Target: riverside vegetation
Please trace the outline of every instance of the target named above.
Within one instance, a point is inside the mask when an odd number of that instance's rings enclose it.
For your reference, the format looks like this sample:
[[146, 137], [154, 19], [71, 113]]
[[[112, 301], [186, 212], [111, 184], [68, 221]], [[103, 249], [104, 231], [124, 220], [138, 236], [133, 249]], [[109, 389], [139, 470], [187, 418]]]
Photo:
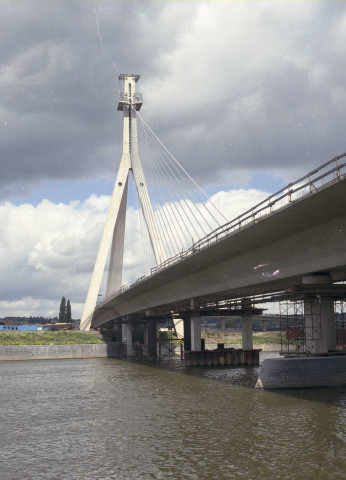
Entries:
[[81, 344], [100, 344], [107, 343], [107, 340], [100, 335], [91, 333], [75, 331], [60, 331], [54, 332], [49, 331], [45, 332], [0, 332], [0, 346], [21, 345], [58, 345]]
[[[206, 344], [214, 344], [218, 343], [231, 344], [242, 344], [242, 336], [241, 332], [225, 332], [225, 334], [219, 331], [202, 331], [202, 338], [204, 338]], [[286, 343], [285, 336], [281, 336], [281, 331], [271, 331], [269, 332], [258, 332], [253, 334], [253, 344], [256, 345], [271, 344], [275, 344]]]
[[[43, 345], [86, 344], [98, 344], [107, 343], [110, 339], [99, 334], [93, 333], [74, 331], [58, 331], [54, 332], [48, 331], [42, 332], [0, 332], [0, 346], [21, 345]], [[202, 338], [204, 338], [206, 344], [214, 344], [218, 343], [231, 344], [242, 344], [241, 332], [228, 332], [224, 335], [219, 331], [209, 331], [207, 332], [202, 332]], [[286, 338], [281, 338], [280, 332], [275, 331], [271, 332], [258, 332], [253, 335], [253, 345], [274, 344], [279, 344], [282, 342], [286, 342]], [[164, 335], [161, 335], [161, 342], [163, 339]]]

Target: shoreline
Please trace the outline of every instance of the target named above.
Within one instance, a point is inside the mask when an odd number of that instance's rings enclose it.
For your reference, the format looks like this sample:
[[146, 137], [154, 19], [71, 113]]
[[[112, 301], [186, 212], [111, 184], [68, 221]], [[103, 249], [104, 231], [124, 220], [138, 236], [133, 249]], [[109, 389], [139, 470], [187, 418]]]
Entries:
[[[48, 345], [18, 345], [0, 346], [0, 361], [11, 361], [56, 359], [87, 358], [113, 358], [123, 356], [123, 349], [122, 344], [115, 342], [100, 344], [70, 344]], [[261, 345], [254, 345], [254, 349], [260, 349], [264, 352], [279, 352], [281, 348], [280, 344], [265, 344]], [[237, 344], [227, 344], [226, 348], [230, 348], [241, 349], [241, 345]], [[207, 344], [206, 349], [211, 350], [216, 348], [217, 344]]]
[[32, 360], [84, 358], [97, 358], [120, 357], [122, 352], [122, 347], [120, 343], [110, 342], [111, 343], [97, 344], [71, 344], [49, 345], [20, 345], [0, 346], [0, 361]]

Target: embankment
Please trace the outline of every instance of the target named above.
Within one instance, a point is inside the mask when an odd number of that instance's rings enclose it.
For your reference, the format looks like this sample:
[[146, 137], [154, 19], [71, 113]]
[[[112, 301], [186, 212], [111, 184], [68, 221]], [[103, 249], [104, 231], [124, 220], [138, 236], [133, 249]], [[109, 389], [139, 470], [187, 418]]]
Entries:
[[82, 344], [60, 345], [22, 345], [0, 346], [0, 361], [23, 360], [56, 359], [87, 358], [96, 358], [117, 357], [121, 355], [121, 349], [122, 347], [120, 343], [108, 343], [106, 344]]

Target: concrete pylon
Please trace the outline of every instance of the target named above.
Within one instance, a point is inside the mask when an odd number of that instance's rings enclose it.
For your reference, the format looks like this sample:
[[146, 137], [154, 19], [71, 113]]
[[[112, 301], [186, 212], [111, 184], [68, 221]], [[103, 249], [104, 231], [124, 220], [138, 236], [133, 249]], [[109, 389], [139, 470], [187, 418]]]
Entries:
[[143, 102], [140, 94], [136, 94], [136, 84], [141, 76], [137, 75], [120, 74], [119, 79], [124, 81], [124, 90], [120, 95], [117, 109], [123, 112], [123, 152], [106, 220], [85, 304], [80, 326], [80, 330], [89, 330], [99, 291], [110, 247], [111, 251], [105, 298], [120, 289], [122, 280], [123, 257], [127, 199], [129, 173], [132, 172], [143, 214], [148, 231], [151, 245], [157, 265], [166, 260], [166, 255], [161, 237], [155, 218], [149, 195], [145, 178], [138, 151], [136, 111], [139, 111]]

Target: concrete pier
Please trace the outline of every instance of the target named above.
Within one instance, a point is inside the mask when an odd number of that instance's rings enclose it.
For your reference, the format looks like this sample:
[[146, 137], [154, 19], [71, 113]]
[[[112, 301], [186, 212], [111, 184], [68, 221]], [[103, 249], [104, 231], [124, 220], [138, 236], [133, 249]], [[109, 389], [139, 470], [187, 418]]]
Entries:
[[301, 357], [279, 358], [264, 360], [258, 381], [255, 388], [270, 389], [306, 388], [313, 387], [327, 387], [346, 386], [346, 354], [342, 355], [329, 355], [317, 357]]
[[302, 278], [302, 285], [307, 286], [311, 285], [318, 288], [315, 295], [306, 295], [304, 299], [304, 311], [306, 343], [306, 350], [312, 354], [323, 354], [336, 350], [336, 329], [334, 315], [334, 299], [324, 293], [324, 289], [333, 284], [332, 278], [328, 275], [310, 275]]
[[191, 351], [191, 324], [190, 317], [186, 316], [183, 317], [184, 325], [184, 351]]
[[201, 322], [199, 313], [194, 313], [191, 317], [190, 323], [191, 327], [191, 351], [200, 351], [201, 349]]
[[130, 321], [129, 320], [126, 324], [126, 336], [127, 352], [127, 356], [130, 357], [133, 355], [133, 350], [132, 345], [133, 347], [132, 328], [132, 322]]
[[148, 331], [148, 356], [151, 357], [156, 357], [157, 355], [157, 323], [156, 318], [152, 317], [148, 319], [147, 329]]
[[253, 321], [251, 313], [250, 315], [244, 315], [241, 317], [242, 335], [242, 349], [245, 350], [249, 350], [253, 349]]

